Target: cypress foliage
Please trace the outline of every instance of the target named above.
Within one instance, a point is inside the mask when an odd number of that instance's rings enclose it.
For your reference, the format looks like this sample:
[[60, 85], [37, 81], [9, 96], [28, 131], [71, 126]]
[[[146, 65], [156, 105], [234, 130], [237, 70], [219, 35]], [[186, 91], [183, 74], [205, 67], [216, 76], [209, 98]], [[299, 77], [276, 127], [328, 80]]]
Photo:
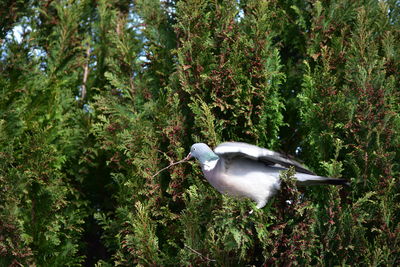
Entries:
[[[284, 1], [187, 0], [89, 1], [64, 0], [60, 1], [13, 1], [10, 12], [0, 18], [0, 266], [147, 266], [208, 265], [225, 266], [264, 265], [282, 266], [297, 265], [396, 265], [400, 264], [399, 148], [400, 140], [399, 95], [400, 77], [399, 1]], [[248, 215], [255, 205], [249, 200], [233, 198], [219, 194], [203, 178], [196, 162], [177, 165], [155, 176], [156, 172], [170, 163], [182, 159], [194, 142], [204, 142], [214, 146], [223, 141], [244, 141], [298, 156], [318, 174], [349, 179], [351, 185], [347, 188], [334, 187], [296, 188], [292, 169], [282, 173], [282, 191], [262, 209]], [[12, 33], [21, 30], [21, 37]]]
[[[346, 1], [333, 1], [325, 6], [321, 2], [317, 2], [314, 8], [313, 21], [308, 52], [309, 58], [306, 62], [306, 71], [303, 82], [302, 105], [302, 118], [309, 132], [307, 154], [312, 155], [314, 164], [323, 163], [328, 175], [340, 175], [351, 178], [351, 203], [343, 207], [336, 189], [332, 189], [332, 199], [327, 203], [330, 208], [319, 215], [328, 219], [331, 223], [320, 224], [320, 233], [324, 254], [323, 263], [328, 265], [349, 264], [354, 261], [370, 265], [388, 264], [392, 265], [398, 263], [398, 234], [399, 228], [398, 207], [399, 187], [398, 181], [399, 169], [396, 163], [399, 157], [399, 95], [396, 86], [398, 79], [393, 71], [394, 42], [396, 28], [387, 17], [389, 7], [382, 2], [370, 1], [363, 3], [350, 3]], [[338, 7], [347, 13], [336, 12]]]
[[[282, 123], [282, 117], [281, 113], [282, 103], [277, 93], [278, 87], [283, 81], [284, 76], [280, 71], [280, 65], [278, 52], [271, 41], [275, 34], [271, 28], [271, 21], [276, 14], [272, 3], [263, 3], [248, 1], [246, 8], [241, 8], [236, 1], [226, 1], [216, 4], [206, 1], [188, 1], [179, 3], [177, 10], [178, 20], [176, 30], [180, 41], [177, 52], [179, 67], [179, 77], [182, 88], [191, 99], [189, 106], [196, 115], [195, 120], [207, 116], [207, 108], [213, 114], [216, 133], [227, 139], [253, 140], [271, 146], [275, 144], [279, 127]], [[194, 127], [198, 126], [197, 132], [205, 131], [210, 128], [209, 122], [194, 121]], [[213, 144], [223, 138], [204, 132], [202, 138]], [[215, 140], [206, 140], [212, 135]]]
[[[41, 266], [78, 265], [82, 263], [83, 257], [77, 254], [81, 246], [80, 238], [85, 211], [85, 202], [78, 193], [72, 171], [67, 166], [78, 158], [79, 148], [85, 138], [81, 124], [83, 113], [75, 103], [74, 97], [78, 75], [71, 67], [76, 64], [75, 55], [77, 48], [76, 30], [80, 13], [78, 4], [72, 4], [63, 8], [60, 4], [53, 6], [52, 11], [56, 13], [56, 19], [60, 22], [53, 26], [51, 35], [44, 37], [37, 27], [37, 21], [32, 17], [27, 19], [23, 26], [25, 31], [21, 41], [9, 40], [3, 47], [3, 65], [1, 79], [2, 88], [1, 107], [1, 214], [0, 262], [1, 266], [18, 265], [37, 265]], [[51, 11], [38, 7], [45, 17]]]

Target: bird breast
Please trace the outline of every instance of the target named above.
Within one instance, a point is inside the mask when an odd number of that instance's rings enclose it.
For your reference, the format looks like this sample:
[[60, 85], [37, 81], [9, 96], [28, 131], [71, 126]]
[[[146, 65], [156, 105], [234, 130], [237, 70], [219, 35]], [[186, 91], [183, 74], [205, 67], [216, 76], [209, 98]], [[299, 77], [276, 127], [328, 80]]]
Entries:
[[226, 161], [220, 160], [213, 169], [209, 170], [203, 169], [203, 173], [210, 184], [220, 192], [239, 197], [248, 197], [256, 201], [267, 198], [279, 189], [279, 179], [267, 171], [269, 170], [263, 163], [251, 160], [243, 159], [234, 160]]

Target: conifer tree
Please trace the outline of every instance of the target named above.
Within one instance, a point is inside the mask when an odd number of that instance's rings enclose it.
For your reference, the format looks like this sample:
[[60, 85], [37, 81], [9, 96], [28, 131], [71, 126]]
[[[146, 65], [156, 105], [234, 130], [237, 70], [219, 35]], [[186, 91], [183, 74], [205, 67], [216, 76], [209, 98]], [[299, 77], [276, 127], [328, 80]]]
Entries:
[[[79, 50], [79, 40], [76, 32], [79, 25], [81, 4], [67, 3], [57, 3], [46, 9], [45, 5], [37, 6], [44, 18], [49, 18], [51, 13], [59, 23], [51, 25], [47, 19], [40, 22], [35, 16], [25, 18], [21, 26], [24, 31], [21, 41], [9, 38], [2, 47], [2, 58], [1, 137], [2, 156], [1, 179], [1, 255], [0, 264], [6, 266], [10, 265], [67, 266], [81, 264], [84, 257], [77, 255], [82, 246], [80, 240], [85, 210], [85, 202], [78, 193], [72, 171], [66, 167], [78, 158], [79, 149], [85, 137], [81, 127], [83, 111], [78, 108], [75, 102], [76, 89], [79, 75], [72, 68], [76, 62], [76, 54]], [[45, 34], [42, 32], [44, 25], [50, 25]]]
[[[0, 266], [138, 266], [216, 265], [220, 266], [267, 265], [400, 265], [399, 149], [400, 139], [399, 97], [400, 75], [399, 1], [346, 1], [342, 0], [320, 1], [193, 0], [25, 1], [1, 2], [0, 21]], [[296, 189], [292, 169], [282, 173], [281, 192], [263, 208], [248, 216], [248, 211], [255, 206], [250, 200], [232, 198], [218, 193], [206, 182], [196, 162], [176, 165], [155, 176], [157, 171], [185, 156], [194, 142], [204, 142], [214, 146], [224, 141], [244, 141], [297, 156], [317, 174], [349, 179], [350, 187]]]
[[393, 71], [395, 49], [396, 26], [392, 24], [387, 16], [390, 7], [383, 2], [369, 1], [362, 3], [352, 3], [345, 1], [332, 1], [328, 3], [316, 2], [313, 11], [313, 21], [309, 35], [311, 40], [308, 50], [309, 60], [306, 61], [306, 71], [303, 81], [302, 105], [301, 112], [305, 126], [310, 133], [306, 150], [316, 168], [324, 167], [329, 175], [349, 177], [352, 183], [350, 195], [346, 197], [351, 201], [349, 205], [344, 204], [336, 189], [332, 189], [327, 211], [321, 210], [319, 217], [330, 221], [329, 225], [319, 222], [319, 234], [325, 257], [323, 264], [329, 265], [358, 263], [369, 265], [385, 263], [391, 265], [398, 262], [398, 240], [394, 237], [400, 229], [398, 217], [399, 207], [397, 203], [399, 186], [398, 181], [399, 170], [396, 162], [399, 157], [399, 96], [396, 87], [398, 80]]

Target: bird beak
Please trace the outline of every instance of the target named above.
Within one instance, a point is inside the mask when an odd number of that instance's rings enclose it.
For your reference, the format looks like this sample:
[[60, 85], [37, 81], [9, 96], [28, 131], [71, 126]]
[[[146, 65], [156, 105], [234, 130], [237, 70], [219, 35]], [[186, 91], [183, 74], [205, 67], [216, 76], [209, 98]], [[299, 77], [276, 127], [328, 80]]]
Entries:
[[193, 157], [191, 153], [189, 151], [188, 155], [183, 159], [185, 160], [189, 160]]

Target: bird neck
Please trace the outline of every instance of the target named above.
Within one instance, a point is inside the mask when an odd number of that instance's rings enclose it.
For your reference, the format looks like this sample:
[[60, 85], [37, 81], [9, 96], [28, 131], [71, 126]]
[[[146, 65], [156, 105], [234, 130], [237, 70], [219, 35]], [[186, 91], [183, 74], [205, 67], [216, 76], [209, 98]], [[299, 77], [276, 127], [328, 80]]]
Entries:
[[208, 160], [203, 162], [202, 167], [204, 171], [209, 171], [213, 170], [216, 166], [219, 160], [219, 158]]

